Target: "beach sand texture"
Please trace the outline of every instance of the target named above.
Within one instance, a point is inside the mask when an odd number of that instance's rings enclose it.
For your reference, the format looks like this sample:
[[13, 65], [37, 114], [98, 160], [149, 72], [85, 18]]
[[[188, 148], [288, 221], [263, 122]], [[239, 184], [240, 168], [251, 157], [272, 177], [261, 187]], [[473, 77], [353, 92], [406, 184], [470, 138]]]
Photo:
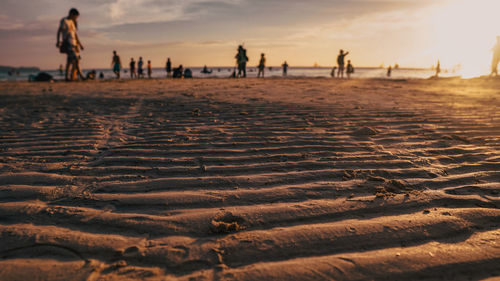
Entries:
[[119, 81], [72, 83], [0, 83], [0, 280], [405, 280], [410, 279], [455, 280], [480, 280], [500, 276], [500, 80], [475, 79], [411, 80], [257, 79], [216, 79]]

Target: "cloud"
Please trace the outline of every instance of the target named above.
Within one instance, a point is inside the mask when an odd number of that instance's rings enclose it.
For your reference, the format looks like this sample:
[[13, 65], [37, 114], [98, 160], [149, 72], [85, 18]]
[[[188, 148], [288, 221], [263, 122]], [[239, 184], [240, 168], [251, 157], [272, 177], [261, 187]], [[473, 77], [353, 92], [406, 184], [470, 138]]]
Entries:
[[235, 5], [241, 2], [241, 0], [115, 0], [115, 1], [107, 5], [108, 10], [108, 14], [111, 19], [112, 24], [116, 25], [123, 24], [148, 23], [157, 22], [167, 22], [185, 20], [189, 20], [194, 18], [207, 11], [206, 10], [192, 9], [193, 6], [200, 5]]

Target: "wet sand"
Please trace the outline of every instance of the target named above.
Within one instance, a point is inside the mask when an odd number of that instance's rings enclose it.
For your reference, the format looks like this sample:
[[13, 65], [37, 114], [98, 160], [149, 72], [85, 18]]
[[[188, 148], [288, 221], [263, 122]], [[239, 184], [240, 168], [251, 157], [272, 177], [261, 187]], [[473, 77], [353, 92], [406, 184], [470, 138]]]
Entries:
[[500, 276], [500, 80], [477, 79], [409, 80], [257, 79], [236, 80], [224, 79], [164, 80], [72, 83], [0, 83], [0, 280], [366, 280], [480, 280]]

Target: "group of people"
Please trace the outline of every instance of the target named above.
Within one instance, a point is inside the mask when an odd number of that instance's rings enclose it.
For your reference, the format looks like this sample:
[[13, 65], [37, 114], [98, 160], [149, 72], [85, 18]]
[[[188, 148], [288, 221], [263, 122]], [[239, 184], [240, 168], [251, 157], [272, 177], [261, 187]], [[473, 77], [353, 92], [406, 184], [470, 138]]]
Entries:
[[[237, 54], [235, 56], [238, 73], [233, 73], [232, 77], [246, 77], [246, 65], [249, 60], [249, 59], [246, 53], [247, 52], [245, 48], [241, 45], [239, 45], [237, 50]], [[265, 72], [266, 62], [266, 58], [264, 53], [261, 53], [261, 55], [258, 66], [257, 67], [258, 71], [257, 78], [261, 78], [260, 77], [264, 78]], [[288, 63], [285, 61], [282, 65], [283, 72], [283, 76], [287, 76], [288, 67], [289, 67]]]
[[[67, 56], [66, 68], [64, 74], [66, 81], [74, 80], [78, 77], [83, 80], [87, 79], [82, 73], [80, 63], [81, 58], [80, 53], [84, 48], [77, 34], [78, 25], [77, 20], [80, 14], [76, 8], [72, 8], [69, 12], [68, 16], [61, 19], [59, 28], [57, 34], [57, 41], [56, 45], [59, 49], [61, 53], [65, 53]], [[249, 60], [246, 49], [240, 44], [235, 57], [238, 71], [238, 73], [233, 73], [233, 77], [247, 77], [246, 65]], [[165, 68], [168, 77], [180, 78], [181, 77], [192, 77], [192, 72], [188, 69], [184, 70], [182, 64], [177, 68], [172, 68], [172, 62], [168, 57]], [[141, 56], [137, 62], [132, 57], [129, 64], [131, 78], [144, 78], [144, 62]], [[113, 51], [111, 65], [116, 78], [120, 78], [122, 67], [121, 59], [117, 52]], [[337, 76], [342, 78], [344, 71], [344, 58], [350, 53], [341, 51], [338, 57], [338, 71]], [[262, 52], [258, 67], [258, 72], [257, 77], [264, 77], [266, 61], [265, 54]], [[150, 79], [152, 76], [152, 71], [151, 60], [147, 61], [147, 74]], [[347, 78], [355, 71], [349, 60], [347, 66]], [[286, 61], [282, 64], [283, 76], [287, 75], [289, 65]], [[332, 72], [332, 76], [335, 76], [335, 68]]]
[[333, 66], [331, 73], [330, 72], [331, 77], [336, 78], [334, 77], [343, 78], [344, 76], [344, 71], [345, 71], [347, 78], [350, 79], [350, 77], [354, 72], [354, 68], [350, 60], [347, 61], [347, 67], [345, 64], [345, 58], [349, 53], [350, 52], [345, 52], [341, 49], [338, 56], [337, 57], [337, 66]]
[[[136, 62], [132, 57], [129, 64], [130, 75], [130, 78], [140, 78], [138, 79], [144, 78], [144, 62], [142, 57], [139, 57], [138, 61]], [[152, 78], [152, 67], [151, 62], [152, 61], [148, 60], [147, 65], [147, 72], [148, 78]], [[120, 77], [117, 73], [117, 78], [121, 78]], [[114, 71], [116, 71], [116, 63], [115, 66]]]
[[[71, 8], [67, 17], [61, 19], [57, 34], [57, 41], [56, 46], [60, 52], [67, 55], [66, 66], [64, 73], [66, 81], [74, 80], [78, 77], [83, 80], [87, 79], [82, 73], [80, 63], [81, 58], [80, 53], [84, 48], [77, 34], [78, 24], [77, 20], [80, 14], [77, 9]], [[349, 59], [345, 65], [345, 57], [350, 53], [340, 50], [337, 60], [337, 66], [332, 69], [331, 76], [334, 77], [343, 78], [345, 70], [348, 79], [354, 72], [354, 67]], [[249, 60], [246, 49], [240, 44], [235, 57], [238, 72], [233, 72], [233, 77], [247, 77], [246, 65]], [[172, 77], [176, 78], [193, 76], [189, 69], [184, 70], [181, 64], [178, 68], [172, 68], [172, 63], [168, 57], [165, 68], [168, 77]], [[141, 56], [137, 62], [131, 57], [130, 65], [130, 78], [144, 78], [144, 63]], [[497, 67], [500, 60], [500, 36], [498, 36], [496, 44], [493, 49], [493, 56], [490, 75], [498, 75]], [[116, 51], [113, 51], [112, 64], [113, 71], [118, 79], [120, 77], [122, 66], [120, 58]], [[258, 67], [258, 72], [257, 77], [264, 77], [266, 61], [265, 54], [262, 52]], [[152, 76], [152, 71], [151, 60], [147, 61], [147, 74], [150, 79]], [[286, 76], [289, 65], [286, 61], [282, 64], [283, 76]], [[390, 77], [392, 70], [390, 67], [387, 72], [387, 76]], [[439, 63], [436, 72], [436, 77], [440, 73]]]
[[[130, 78], [144, 78], [144, 62], [142, 57], [139, 57], [139, 59], [137, 62], [137, 68], [136, 65], [136, 61], [132, 57], [129, 64], [130, 70]], [[115, 74], [117, 79], [119, 79], [122, 68], [122, 65], [120, 57], [115, 50], [114, 52], [113, 50], [113, 55], [111, 64], [112, 66], [113, 71]], [[148, 78], [152, 78], [152, 67], [151, 62], [152, 61], [148, 60], [147, 65], [147, 72]]]

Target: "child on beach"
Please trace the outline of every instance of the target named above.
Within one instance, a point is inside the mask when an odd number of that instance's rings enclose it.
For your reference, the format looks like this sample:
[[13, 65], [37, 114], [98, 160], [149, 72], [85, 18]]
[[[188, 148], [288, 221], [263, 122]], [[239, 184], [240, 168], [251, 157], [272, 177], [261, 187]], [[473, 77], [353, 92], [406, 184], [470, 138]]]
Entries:
[[348, 60], [348, 62], [346, 70], [347, 78], [350, 79], [351, 74], [355, 73], [354, 72], [354, 68], [353, 65], [352, 65], [350, 60]]
[[121, 61], [119, 56], [118, 56], [116, 51], [114, 49], [113, 53], [112, 64], [113, 70], [118, 80], [120, 77], [121, 65]]
[[[74, 80], [77, 73], [81, 80], [85, 80], [80, 67], [80, 49], [85, 50], [76, 32], [77, 30], [77, 20], [79, 16], [78, 10], [74, 8], [69, 10], [69, 15], [61, 20], [60, 23], [57, 34], [57, 40], [56, 47], [58, 47], [61, 53], [67, 54], [67, 60], [65, 72], [65, 80], [67, 81]], [[69, 74], [69, 70], [71, 66], [71, 80]]]
[[332, 78], [335, 78], [335, 73], [337, 69], [337, 68], [335, 65], [332, 69], [330, 74]]
[[147, 64], [148, 74], [148, 78], [151, 79], [152, 73], [152, 69], [151, 62], [152, 61], [148, 60], [148, 66]]
[[261, 58], [259, 62], [258, 69], [258, 73], [257, 77], [260, 77], [261, 74], [263, 79], [264, 77], [264, 73], [266, 58], [265, 60], [265, 55], [263, 52], [261, 55]]

